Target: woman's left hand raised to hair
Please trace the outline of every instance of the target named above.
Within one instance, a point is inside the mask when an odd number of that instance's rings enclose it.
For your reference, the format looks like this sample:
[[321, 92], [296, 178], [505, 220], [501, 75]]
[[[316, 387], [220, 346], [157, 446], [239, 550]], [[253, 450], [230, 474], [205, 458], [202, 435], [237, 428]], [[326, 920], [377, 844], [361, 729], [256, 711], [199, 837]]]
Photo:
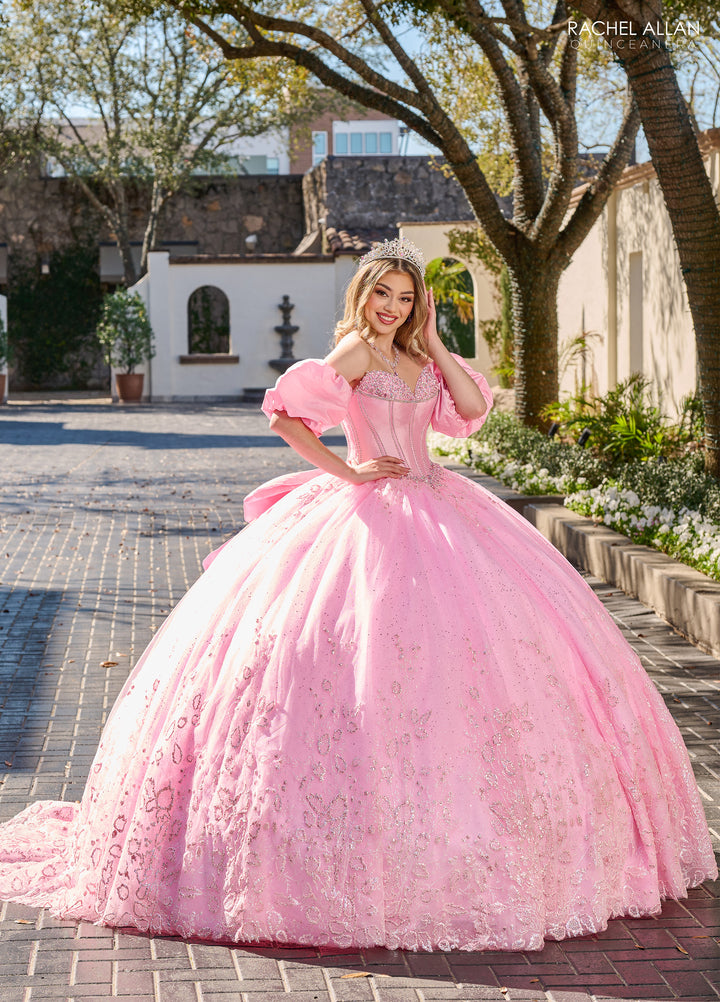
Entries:
[[424, 330], [424, 337], [426, 344], [426, 349], [429, 357], [435, 359], [438, 347], [442, 348], [442, 343], [437, 330], [437, 321], [436, 308], [432, 289], [426, 289], [428, 311], [428, 315]]
[[438, 334], [436, 312], [432, 290], [427, 290], [428, 316], [424, 330], [427, 354], [441, 371], [459, 414], [468, 421], [482, 416], [486, 412], [487, 404], [481, 391], [468, 373], [461, 367], [445, 345]]

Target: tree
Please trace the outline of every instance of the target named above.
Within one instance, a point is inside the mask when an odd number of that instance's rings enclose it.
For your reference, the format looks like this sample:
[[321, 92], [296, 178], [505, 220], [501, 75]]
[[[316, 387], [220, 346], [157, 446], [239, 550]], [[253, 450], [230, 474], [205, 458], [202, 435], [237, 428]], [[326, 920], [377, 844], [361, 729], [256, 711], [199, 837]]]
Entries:
[[[126, 284], [131, 285], [146, 269], [147, 255], [156, 245], [160, 216], [165, 203], [196, 174], [222, 169], [222, 150], [238, 136], [255, 134], [280, 120], [279, 102], [256, 67], [227, 64], [210, 44], [173, 11], [162, 10], [145, 17], [117, 11], [113, 6], [79, 0], [64, 4], [59, 18], [57, 5], [43, 0], [17, 0], [8, 17], [15, 77], [25, 80], [26, 105], [43, 115], [41, 146], [44, 155], [57, 162], [80, 187], [113, 234], [121, 254]], [[147, 187], [149, 199], [139, 273], [131, 252], [130, 185], [138, 182]], [[85, 108], [90, 121], [81, 121], [77, 113]]]
[[[567, 215], [577, 176], [578, 142], [575, 110], [577, 87], [577, 52], [568, 43], [565, 0], [558, 0], [543, 30], [530, 26], [522, 0], [503, 0], [504, 20], [488, 16], [479, 0], [434, 0], [424, 3], [356, 1], [340, 5], [269, 1], [265, 2], [170, 0], [170, 5], [214, 43], [229, 61], [239, 63], [263, 59], [269, 67], [282, 60], [293, 63], [345, 97], [399, 119], [441, 153], [463, 188], [480, 225], [507, 264], [512, 290], [515, 330], [516, 410], [527, 423], [541, 423], [541, 408], [558, 397], [557, 292], [560, 275], [597, 218], [630, 156], [640, 120], [632, 101], [627, 102], [615, 139], [578, 205]], [[514, 218], [505, 219], [473, 144], [474, 132], [467, 127], [473, 101], [482, 109], [484, 92], [493, 87], [501, 110], [508, 143], [507, 161], [513, 178]], [[427, 41], [443, 37], [447, 51], [470, 62], [475, 87], [456, 114], [449, 112], [443, 99], [446, 88], [433, 72], [432, 60], [411, 57], [396, 34], [402, 17], [413, 22], [417, 33]], [[455, 95], [464, 90], [458, 74], [453, 81]]]
[[[40, 117], [37, 109], [28, 108], [25, 102], [22, 81], [14, 74], [7, 72], [0, 76], [0, 178], [3, 178], [12, 171], [25, 168], [35, 155], [37, 150], [37, 140], [40, 124]], [[14, 50], [6, 19], [0, 12], [0, 65], [7, 67], [12, 64]]]
[[[705, 413], [706, 470], [720, 478], [720, 217], [686, 100], [679, 87], [671, 52], [665, 40], [667, 28], [660, 3], [629, 0], [574, 0], [575, 7], [593, 22], [625, 71], [640, 114], [651, 157], [670, 217], [694, 326], [698, 360], [699, 382]], [[702, 10], [700, 4], [675, 3], [675, 12]], [[646, 46], [627, 44], [631, 37], [651, 43]], [[647, 34], [647, 23], [658, 25], [659, 30]], [[627, 25], [622, 35], [618, 29], [621, 21]]]

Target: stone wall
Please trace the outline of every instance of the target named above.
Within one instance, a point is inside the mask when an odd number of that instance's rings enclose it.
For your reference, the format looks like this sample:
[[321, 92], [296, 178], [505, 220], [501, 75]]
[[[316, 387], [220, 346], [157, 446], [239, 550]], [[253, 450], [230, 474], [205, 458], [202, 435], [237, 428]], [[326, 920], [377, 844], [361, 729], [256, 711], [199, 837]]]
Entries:
[[393, 229], [399, 221], [452, 221], [471, 220], [473, 215], [465, 194], [455, 179], [446, 177], [426, 156], [402, 157], [329, 157], [306, 174], [303, 180], [306, 231], [311, 232], [322, 228], [319, 221], [324, 220], [324, 226], [352, 230], [378, 230]]
[[[190, 253], [213, 255], [248, 255], [246, 237], [256, 234], [255, 253], [290, 253], [299, 245], [304, 233], [332, 226], [349, 230], [392, 230], [399, 221], [453, 221], [473, 219], [469, 204], [457, 182], [432, 166], [427, 156], [403, 157], [342, 157], [330, 157], [304, 175], [220, 177], [195, 178], [190, 189], [175, 196], [165, 207], [160, 228], [160, 242], [187, 244]], [[67, 178], [5, 177], [0, 185], [0, 245], [5, 245], [10, 257], [19, 250], [41, 258], [76, 242], [113, 243], [113, 234], [78, 186]], [[131, 211], [131, 240], [141, 243], [147, 208], [147, 189], [138, 183], [128, 183], [128, 194]]]
[[[459, 184], [431, 165], [428, 157], [342, 157], [330, 157], [304, 175], [220, 177], [194, 178], [191, 189], [176, 196], [166, 206], [159, 227], [160, 250], [169, 250], [172, 255], [199, 258], [252, 258], [260, 266], [264, 255], [276, 255], [273, 276], [278, 277], [277, 258], [291, 254], [300, 245], [321, 255], [321, 264], [332, 264], [327, 249], [338, 254], [338, 267], [366, 249], [368, 241], [397, 233], [398, 222], [421, 221], [429, 222], [470, 220], [473, 216]], [[67, 178], [5, 177], [0, 185], [0, 292], [20, 277], [20, 265], [27, 260], [40, 273], [40, 260], [50, 265], [51, 277], [58, 274], [57, 264], [50, 264], [54, 253], [81, 244], [97, 247], [101, 279], [110, 286], [121, 279], [122, 273], [112, 232], [77, 184]], [[131, 214], [131, 239], [137, 246], [142, 241], [148, 202], [148, 187], [132, 181], [126, 186]], [[277, 320], [277, 295], [286, 290], [274, 289], [268, 303], [270, 331]], [[308, 329], [320, 323], [325, 337], [333, 324], [309, 314], [304, 321]], [[12, 387], [17, 390], [29, 377], [18, 368], [11, 373]], [[339, 246], [322, 235], [331, 227], [343, 232]], [[34, 333], [16, 325], [17, 339], [37, 340]], [[334, 303], [342, 295], [336, 268], [331, 299]], [[290, 257], [287, 266], [296, 271], [310, 261]], [[70, 373], [51, 384], [53, 389], [74, 378]], [[250, 254], [245, 239], [255, 234], [254, 254]], [[96, 380], [106, 380], [105, 368], [98, 363]]]
[[[301, 176], [197, 177], [189, 190], [176, 195], [166, 206], [160, 226], [160, 241], [193, 244], [193, 254], [248, 254], [245, 238], [252, 233], [257, 235], [256, 253], [290, 252], [300, 241], [305, 230]], [[15, 177], [5, 178], [0, 187], [0, 244], [6, 244], [10, 255], [22, 251], [42, 257], [75, 242], [113, 243], [112, 233], [77, 185], [67, 178]], [[147, 188], [131, 182], [128, 187], [132, 223], [131, 240], [142, 242], [147, 202]]]
[[168, 203], [163, 222], [163, 240], [197, 241], [197, 254], [248, 254], [245, 238], [253, 233], [258, 237], [254, 253], [289, 253], [299, 244], [304, 232], [302, 178], [297, 175], [256, 175], [242, 177], [197, 179], [192, 190], [179, 196]]

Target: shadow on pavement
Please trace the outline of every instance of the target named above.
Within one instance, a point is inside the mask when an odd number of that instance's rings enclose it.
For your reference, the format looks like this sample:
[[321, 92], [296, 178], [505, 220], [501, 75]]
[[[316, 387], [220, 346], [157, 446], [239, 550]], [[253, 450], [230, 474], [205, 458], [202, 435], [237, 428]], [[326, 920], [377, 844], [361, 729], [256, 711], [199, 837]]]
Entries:
[[63, 598], [63, 591], [41, 589], [15, 588], [11, 591], [0, 587], [0, 762], [12, 762], [20, 757], [34, 761], [42, 754], [51, 707], [44, 705], [48, 690], [55, 690], [56, 667], [63, 656], [51, 634], [52, 626]]
[[[47, 447], [54, 445], [120, 446], [144, 449], [165, 450], [200, 450], [224, 448], [287, 448], [286, 443], [277, 435], [270, 432], [266, 435], [227, 435], [213, 433], [210, 429], [197, 434], [148, 432], [126, 429], [119, 430], [80, 428], [67, 428], [62, 421], [28, 421], [16, 420], [4, 421], [0, 414], [0, 443]], [[322, 437], [327, 445], [345, 445], [344, 436], [331, 435]]]

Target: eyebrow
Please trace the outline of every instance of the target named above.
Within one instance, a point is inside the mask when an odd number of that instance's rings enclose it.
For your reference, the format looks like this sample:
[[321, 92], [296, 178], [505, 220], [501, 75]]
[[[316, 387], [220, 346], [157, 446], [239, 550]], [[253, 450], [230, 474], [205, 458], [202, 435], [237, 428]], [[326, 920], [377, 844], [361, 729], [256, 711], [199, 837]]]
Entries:
[[[392, 291], [390, 287], [380, 281], [376, 282], [376, 287], [380, 287], [388, 291]], [[414, 296], [414, 290], [410, 290], [411, 291], [404, 292], [399, 294], [402, 295]]]

